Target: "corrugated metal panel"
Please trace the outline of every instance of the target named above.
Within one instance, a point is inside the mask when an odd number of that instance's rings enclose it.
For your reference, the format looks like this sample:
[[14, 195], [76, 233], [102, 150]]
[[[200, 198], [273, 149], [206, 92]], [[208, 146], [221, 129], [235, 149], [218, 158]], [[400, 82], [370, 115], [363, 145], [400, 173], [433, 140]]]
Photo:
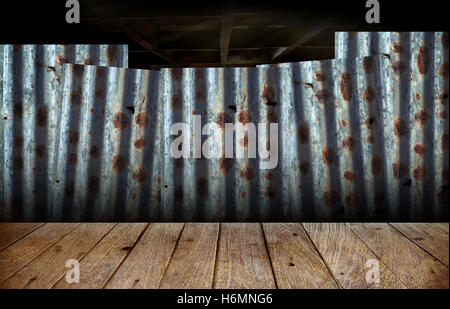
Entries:
[[1, 172], [4, 183], [0, 184], [2, 189], [1, 196], [2, 209], [1, 218], [9, 220], [37, 220], [47, 218], [47, 210], [50, 199], [53, 181], [55, 145], [58, 140], [56, 134], [61, 118], [61, 94], [60, 90], [61, 74], [61, 68], [64, 63], [90, 63], [98, 65], [121, 66], [128, 66], [128, 49], [126, 45], [5, 45], [3, 49], [4, 53], [2, 60], [3, 68], [2, 143]]
[[[65, 66], [63, 105], [57, 151], [58, 157], [52, 204], [48, 212], [48, 220], [88, 220], [235, 221], [261, 221], [382, 220], [448, 221], [448, 46], [436, 46], [436, 36], [425, 35], [424, 44], [398, 59], [381, 55], [366, 57], [286, 64], [279, 67], [242, 68], [166, 69], [159, 72], [88, 66]], [[272, 170], [260, 170], [258, 159], [193, 158], [173, 159], [170, 155], [170, 146], [174, 138], [169, 131], [173, 123], [186, 122], [192, 128], [195, 115], [201, 115], [203, 124], [210, 122], [218, 123], [221, 136], [225, 122], [267, 122], [278, 123], [278, 166]], [[247, 144], [245, 139], [238, 139], [237, 143]]]
[[[448, 219], [448, 89], [448, 50], [429, 48], [425, 45], [426, 52], [419, 48], [400, 65], [384, 56], [305, 62], [277, 68], [243, 68], [165, 69], [158, 72], [111, 68], [103, 69], [90, 66], [72, 66], [66, 68], [63, 109], [58, 162], [58, 190], [54, 197], [52, 219], [137, 220], [237, 221], [350, 220], [413, 220], [440, 221]], [[278, 123], [278, 166], [271, 170], [260, 170], [258, 159], [193, 158], [173, 159], [170, 155], [170, 146], [175, 137], [170, 135], [171, 124], [184, 121], [193, 130], [195, 115], [201, 115], [202, 123], [215, 122], [222, 138], [224, 122]], [[238, 139], [236, 143], [246, 144], [246, 139]]]

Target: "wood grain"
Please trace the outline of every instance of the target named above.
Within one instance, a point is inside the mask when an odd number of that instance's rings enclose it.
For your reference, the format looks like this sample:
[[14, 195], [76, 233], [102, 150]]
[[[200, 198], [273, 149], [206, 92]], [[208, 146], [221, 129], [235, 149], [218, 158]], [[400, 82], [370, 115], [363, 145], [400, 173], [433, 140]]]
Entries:
[[45, 224], [39, 228], [0, 252], [0, 282], [2, 282], [8, 278], [35, 258], [41, 253], [52, 245], [72, 230], [76, 228], [77, 224], [69, 223], [56, 223], [52, 224]]
[[135, 288], [157, 288], [159, 282], [169, 261], [184, 224], [182, 223], [151, 223], [127, 258], [105, 286], [105, 288], [112, 288], [117, 289], [122, 288], [126, 289]]
[[41, 223], [0, 223], [0, 251], [7, 247], [28, 234], [43, 224]]
[[[115, 223], [82, 223], [50, 247], [8, 279], [0, 284], [0, 288], [35, 288], [44, 289], [52, 287], [69, 269], [66, 265], [67, 260], [72, 259], [81, 260], [84, 255], [106, 234], [115, 226]], [[52, 226], [55, 224], [48, 224]]]
[[299, 223], [264, 223], [263, 228], [278, 288], [286, 289], [291, 288], [338, 288], [338, 286], [303, 229]]
[[363, 242], [343, 223], [304, 223], [303, 226], [314, 244], [327, 264], [341, 287], [346, 288], [360, 289], [373, 288], [407, 288], [404, 284], [396, 278], [394, 274], [382, 263], [379, 263], [380, 267], [380, 280], [379, 284], [373, 282], [371, 283], [366, 281], [366, 274], [368, 270], [366, 267], [366, 262], [371, 259], [378, 259]]
[[220, 231], [219, 242], [216, 264], [216, 269], [214, 287], [225, 289], [269, 289], [276, 288], [271, 266], [260, 223], [222, 223]]
[[347, 224], [364, 243], [378, 256], [379, 260], [385, 264], [408, 288], [449, 288], [448, 269], [438, 261], [396, 230], [391, 226], [385, 223], [350, 223]]
[[219, 228], [219, 223], [187, 223], [183, 231], [176, 247], [171, 261], [160, 283], [160, 288], [174, 288], [189, 289], [212, 288], [213, 284], [213, 280], [216, 251]]
[[80, 283], [68, 283], [63, 276], [53, 288], [62, 289], [98, 289], [103, 287], [120, 264], [133, 248], [138, 238], [149, 224], [145, 223], [119, 223], [80, 261]]
[[431, 223], [392, 223], [391, 225], [400, 232], [420, 247], [429, 253], [441, 262], [448, 267], [449, 265], [449, 223], [439, 223], [435, 224]]

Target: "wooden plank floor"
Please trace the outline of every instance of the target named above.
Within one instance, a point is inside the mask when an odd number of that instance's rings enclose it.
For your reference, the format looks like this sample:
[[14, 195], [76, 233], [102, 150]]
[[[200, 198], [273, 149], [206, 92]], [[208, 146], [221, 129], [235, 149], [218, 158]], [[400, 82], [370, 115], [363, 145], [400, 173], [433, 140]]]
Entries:
[[[16, 223], [0, 223], [0, 288], [65, 288], [112, 288], [214, 288], [223, 289], [236, 288], [281, 289], [304, 288], [329, 289], [404, 288], [449, 288], [449, 223], [233, 223]], [[74, 271], [65, 262], [74, 258], [79, 262], [80, 283], [67, 283], [65, 273]], [[375, 273], [379, 273], [377, 282]]]

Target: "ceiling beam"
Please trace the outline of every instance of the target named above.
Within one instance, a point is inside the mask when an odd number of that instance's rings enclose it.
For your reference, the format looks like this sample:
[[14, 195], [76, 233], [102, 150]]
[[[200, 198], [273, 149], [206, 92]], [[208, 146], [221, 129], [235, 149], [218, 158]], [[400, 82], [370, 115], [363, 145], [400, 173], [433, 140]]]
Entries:
[[233, 14], [231, 13], [225, 13], [221, 18], [220, 40], [220, 60], [222, 64], [226, 64], [227, 63], [228, 53], [229, 44], [230, 42], [233, 23]]
[[169, 63], [177, 63], [176, 59], [168, 52], [163, 51], [159, 50], [152, 44], [145, 40], [132, 29], [126, 25], [120, 20], [113, 18], [104, 8], [91, 4], [89, 5], [87, 1], [86, 4], [94, 13], [103, 18], [109, 19], [109, 21], [115, 23], [122, 31], [124, 33], [137, 43], [154, 54], [158, 56], [164, 60]]
[[277, 49], [272, 56], [271, 62], [277, 62], [283, 57], [287, 55], [297, 48], [300, 47], [304, 43], [315, 37], [324, 31], [327, 30], [330, 25], [330, 23], [328, 22], [324, 22], [299, 38], [292, 44], [289, 46], [290, 47]]

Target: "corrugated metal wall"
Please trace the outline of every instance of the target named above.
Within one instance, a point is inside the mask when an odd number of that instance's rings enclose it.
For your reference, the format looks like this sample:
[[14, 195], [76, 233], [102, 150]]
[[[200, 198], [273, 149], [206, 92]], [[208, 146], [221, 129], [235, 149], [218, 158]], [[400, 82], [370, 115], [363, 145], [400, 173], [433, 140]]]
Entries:
[[[441, 221], [448, 220], [448, 49], [446, 34], [438, 33], [413, 34], [414, 40], [403, 33], [393, 55], [374, 47], [384, 40], [371, 40], [374, 57], [364, 54], [334, 60], [314, 61], [249, 68], [164, 69], [160, 71], [151, 71], [64, 64], [63, 80], [64, 86], [60, 115], [61, 121], [56, 133], [54, 178], [45, 211], [47, 220], [144, 221], [313, 221], [338, 220]], [[171, 142], [177, 137], [170, 134], [172, 123], [185, 122], [193, 130], [195, 115], [201, 115], [202, 124], [209, 122], [217, 124], [216, 132], [223, 137], [225, 123], [278, 123], [278, 165], [272, 171], [259, 168], [259, 159], [247, 159], [249, 136], [237, 139], [234, 146], [241, 145], [246, 149], [244, 158], [189, 158], [173, 159], [170, 153]], [[352, 42], [346, 53], [350, 56], [359, 47]], [[263, 150], [270, 148], [266, 140], [261, 145]]]
[[2, 179], [0, 195], [2, 205], [1, 210], [1, 218], [5, 220], [44, 220], [48, 218], [47, 209], [50, 204], [55, 164], [54, 151], [57, 140], [57, 129], [61, 120], [61, 68], [64, 63], [89, 63], [108, 66], [128, 66], [128, 49], [126, 45], [4, 45], [2, 62], [3, 68], [2, 131], [2, 150], [0, 159]]

